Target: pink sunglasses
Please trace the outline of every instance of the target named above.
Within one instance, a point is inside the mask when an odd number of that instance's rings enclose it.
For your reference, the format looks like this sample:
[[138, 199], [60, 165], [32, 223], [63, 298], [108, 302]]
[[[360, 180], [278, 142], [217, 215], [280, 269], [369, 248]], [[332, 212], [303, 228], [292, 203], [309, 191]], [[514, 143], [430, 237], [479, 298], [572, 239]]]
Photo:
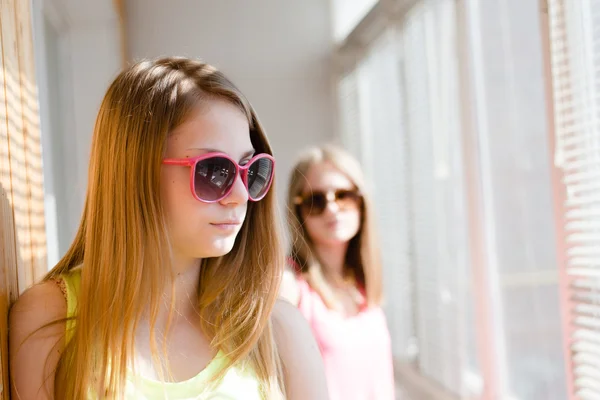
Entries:
[[185, 166], [190, 166], [190, 188], [193, 195], [199, 202], [212, 203], [220, 201], [228, 196], [231, 192], [238, 175], [241, 174], [242, 180], [247, 190], [250, 200], [258, 201], [265, 197], [272, 184], [274, 172], [275, 159], [267, 154], [256, 154], [246, 165], [240, 165], [226, 154], [213, 152], [191, 158], [179, 159], [164, 159], [162, 164]]

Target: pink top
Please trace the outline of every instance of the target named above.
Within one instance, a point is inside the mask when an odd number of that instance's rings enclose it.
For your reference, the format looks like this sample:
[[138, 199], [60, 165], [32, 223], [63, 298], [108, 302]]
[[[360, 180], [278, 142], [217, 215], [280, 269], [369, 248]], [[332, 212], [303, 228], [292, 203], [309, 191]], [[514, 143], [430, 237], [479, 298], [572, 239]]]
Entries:
[[330, 400], [394, 400], [394, 380], [390, 337], [384, 313], [380, 307], [364, 308], [355, 316], [345, 317], [335, 310], [328, 309], [317, 292], [312, 289], [304, 279], [298, 278], [300, 297], [298, 307], [310, 324], [323, 358], [330, 396]]

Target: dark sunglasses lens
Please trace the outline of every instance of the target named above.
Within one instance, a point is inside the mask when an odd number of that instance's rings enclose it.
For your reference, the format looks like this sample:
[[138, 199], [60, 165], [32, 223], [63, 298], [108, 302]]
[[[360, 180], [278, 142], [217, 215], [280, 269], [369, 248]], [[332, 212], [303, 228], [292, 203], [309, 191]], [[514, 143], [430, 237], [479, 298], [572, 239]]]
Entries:
[[253, 200], [259, 200], [265, 196], [270, 186], [273, 175], [274, 165], [272, 160], [266, 157], [262, 157], [254, 160], [248, 169], [247, 180], [249, 197]]
[[194, 173], [194, 189], [197, 196], [202, 200], [209, 201], [213, 201], [221, 199], [233, 185], [236, 177], [236, 167], [234, 163], [226, 158], [220, 157], [213, 157], [201, 161], [197, 163]]
[[304, 213], [308, 215], [318, 215], [322, 214], [325, 209], [327, 205], [326, 193], [315, 192], [310, 195], [306, 197], [302, 204], [302, 208]]

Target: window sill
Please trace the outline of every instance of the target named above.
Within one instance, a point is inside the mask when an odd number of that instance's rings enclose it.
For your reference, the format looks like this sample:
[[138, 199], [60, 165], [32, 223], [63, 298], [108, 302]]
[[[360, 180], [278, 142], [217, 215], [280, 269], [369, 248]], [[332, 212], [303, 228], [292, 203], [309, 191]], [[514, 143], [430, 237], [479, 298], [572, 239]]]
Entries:
[[396, 398], [400, 400], [459, 400], [460, 397], [447, 391], [438, 384], [434, 382], [430, 379], [420, 374], [418, 370], [411, 364], [400, 360], [394, 360], [394, 373], [397, 386], [401, 388], [402, 395]]

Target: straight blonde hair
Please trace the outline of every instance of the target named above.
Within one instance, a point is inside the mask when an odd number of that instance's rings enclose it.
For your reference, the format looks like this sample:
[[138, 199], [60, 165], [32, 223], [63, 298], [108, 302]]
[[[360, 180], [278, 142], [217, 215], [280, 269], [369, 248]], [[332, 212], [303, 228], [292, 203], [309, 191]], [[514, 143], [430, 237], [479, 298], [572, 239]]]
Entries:
[[[91, 392], [103, 398], [122, 398], [134, 349], [134, 334], [144, 313], [149, 311], [151, 333], [155, 326], [165, 282], [173, 282], [167, 231], [159, 189], [161, 164], [167, 135], [186, 120], [195, 107], [215, 99], [222, 99], [238, 107], [248, 117], [251, 141], [257, 153], [273, 154], [265, 133], [252, 107], [239, 90], [218, 70], [202, 62], [183, 58], [163, 58], [152, 61], [142, 61], [123, 71], [110, 86], [101, 104], [94, 130], [84, 213], [74, 241], [67, 253], [44, 280], [59, 279], [61, 275], [81, 266], [81, 288], [77, 302], [74, 331], [60, 358], [55, 376], [56, 398], [83, 399]], [[223, 257], [202, 260], [197, 301], [202, 327], [213, 348], [223, 351], [230, 361], [227, 367], [240, 362], [246, 363], [257, 373], [265, 398], [281, 398], [283, 393], [281, 367], [271, 325], [270, 315], [276, 301], [284, 260], [281, 248], [274, 188], [259, 202], [248, 204], [247, 216], [231, 252]], [[154, 336], [151, 340], [154, 357], [158, 357]]]
[[295, 199], [307, 189], [306, 177], [311, 168], [318, 164], [329, 163], [350, 179], [362, 195], [361, 220], [359, 232], [350, 241], [345, 259], [345, 266], [355, 279], [357, 284], [365, 289], [368, 306], [379, 306], [382, 302], [382, 274], [378, 242], [374, 226], [371, 201], [360, 165], [355, 159], [342, 149], [331, 145], [308, 149], [300, 155], [292, 171], [288, 193], [288, 224], [290, 229], [291, 243], [291, 251], [290, 258], [298, 267], [300, 271], [309, 284], [322, 298], [327, 306], [332, 309], [337, 309], [339, 305], [334, 294], [326, 283], [324, 278], [322, 265], [315, 251], [313, 243], [304, 225], [303, 218]]

